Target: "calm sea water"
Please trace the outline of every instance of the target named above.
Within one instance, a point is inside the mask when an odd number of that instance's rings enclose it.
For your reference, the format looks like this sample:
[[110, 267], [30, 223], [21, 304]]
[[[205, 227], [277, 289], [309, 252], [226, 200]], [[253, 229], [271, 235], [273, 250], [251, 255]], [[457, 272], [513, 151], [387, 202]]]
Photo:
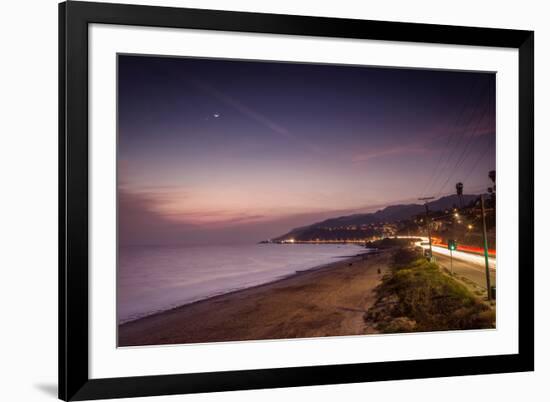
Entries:
[[362, 249], [355, 245], [298, 245], [256, 244], [254, 245], [224, 246], [163, 247], [121, 247], [119, 251], [119, 261], [117, 291], [118, 321], [121, 323], [202, 299], [236, 290], [270, 282], [295, 273], [296, 271], [308, 269], [335, 261], [339, 258], [357, 254]]

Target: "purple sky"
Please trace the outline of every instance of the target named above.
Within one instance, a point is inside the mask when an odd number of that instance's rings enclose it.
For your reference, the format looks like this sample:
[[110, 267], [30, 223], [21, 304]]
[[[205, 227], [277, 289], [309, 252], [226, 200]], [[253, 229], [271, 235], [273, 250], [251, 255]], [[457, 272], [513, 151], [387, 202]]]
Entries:
[[280, 235], [295, 227], [342, 214], [372, 211], [395, 203], [412, 202], [422, 195], [442, 196], [453, 192], [456, 181], [463, 181], [467, 192], [477, 192], [488, 185], [487, 171], [495, 168], [495, 74], [325, 65], [133, 56], [120, 55], [119, 60], [118, 116], [119, 210], [119, 236], [121, 244], [156, 244], [252, 242]]

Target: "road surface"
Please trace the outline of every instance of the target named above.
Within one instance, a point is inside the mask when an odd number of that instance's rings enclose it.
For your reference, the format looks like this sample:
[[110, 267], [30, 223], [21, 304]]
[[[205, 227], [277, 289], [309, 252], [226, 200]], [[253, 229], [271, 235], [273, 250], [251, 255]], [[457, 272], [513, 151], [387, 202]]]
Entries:
[[[485, 267], [466, 261], [454, 258], [454, 254], [453, 256], [452, 272], [460, 277], [464, 277], [473, 282], [480, 287], [486, 289], [486, 282]], [[441, 266], [451, 271], [450, 257], [440, 254], [436, 254], [434, 249], [435, 262]], [[495, 286], [496, 269], [490, 269], [491, 285]]]
[[[482, 288], [486, 288], [485, 269], [485, 261], [484, 256], [456, 250], [453, 253], [453, 273], [466, 278]], [[438, 264], [446, 268], [451, 271], [450, 256], [450, 252], [446, 247], [432, 246], [432, 251], [435, 259]], [[495, 287], [496, 265], [496, 257], [488, 257], [489, 263], [491, 281], [491, 285]], [[414, 237], [422, 240], [414, 244], [425, 249], [429, 249], [428, 238], [420, 237]], [[398, 236], [406, 239], [409, 236]]]

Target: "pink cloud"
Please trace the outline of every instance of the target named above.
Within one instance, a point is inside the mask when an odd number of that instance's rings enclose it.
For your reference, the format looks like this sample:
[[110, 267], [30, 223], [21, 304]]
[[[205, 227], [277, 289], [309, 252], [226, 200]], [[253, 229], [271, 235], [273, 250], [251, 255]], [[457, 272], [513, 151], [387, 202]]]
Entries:
[[409, 154], [425, 153], [429, 152], [434, 149], [421, 146], [399, 146], [385, 149], [379, 149], [356, 154], [352, 158], [352, 163], [360, 163], [368, 161], [372, 159], [388, 156], [402, 155]]
[[239, 213], [231, 211], [212, 211], [206, 210], [204, 211], [174, 213], [164, 212], [159, 212], [162, 216], [175, 222], [179, 222], [188, 224], [199, 225], [203, 227], [216, 226], [229, 226], [237, 224], [250, 223], [256, 222], [268, 219], [265, 215], [257, 214]]

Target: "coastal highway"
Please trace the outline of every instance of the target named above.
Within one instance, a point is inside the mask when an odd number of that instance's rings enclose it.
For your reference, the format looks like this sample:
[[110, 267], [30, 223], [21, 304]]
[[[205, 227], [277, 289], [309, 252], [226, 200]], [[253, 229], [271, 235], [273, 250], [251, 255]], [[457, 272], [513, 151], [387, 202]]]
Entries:
[[[482, 288], [486, 288], [485, 265], [473, 264], [470, 262], [455, 258], [453, 251], [453, 257], [452, 272], [460, 277], [466, 278]], [[441, 254], [437, 255], [434, 249], [435, 262], [446, 269], [451, 270], [450, 257]], [[495, 268], [490, 268], [491, 285], [495, 286], [496, 272]]]
[[[468, 279], [482, 287], [486, 287], [485, 272], [485, 260], [483, 255], [480, 255], [456, 250], [452, 252], [453, 260], [453, 272]], [[450, 270], [451, 269], [450, 258], [450, 251], [444, 247], [432, 245], [432, 249], [436, 263]], [[491, 279], [491, 283], [495, 285], [496, 265], [496, 258], [489, 256], [489, 266]], [[412, 238], [421, 238], [420, 242], [414, 244], [425, 249], [429, 249], [428, 238], [409, 236]], [[408, 238], [408, 236], [398, 236], [401, 238]]]
[[[468, 263], [474, 266], [480, 266], [485, 268], [485, 260], [483, 255], [476, 254], [455, 250], [452, 253], [453, 261], [458, 260]], [[447, 248], [439, 246], [432, 245], [432, 250], [435, 255], [448, 257], [450, 260], [450, 252]], [[488, 257], [490, 270], [496, 270], [496, 259], [492, 257]], [[429, 249], [429, 245], [424, 245], [416, 244], [425, 249]]]

